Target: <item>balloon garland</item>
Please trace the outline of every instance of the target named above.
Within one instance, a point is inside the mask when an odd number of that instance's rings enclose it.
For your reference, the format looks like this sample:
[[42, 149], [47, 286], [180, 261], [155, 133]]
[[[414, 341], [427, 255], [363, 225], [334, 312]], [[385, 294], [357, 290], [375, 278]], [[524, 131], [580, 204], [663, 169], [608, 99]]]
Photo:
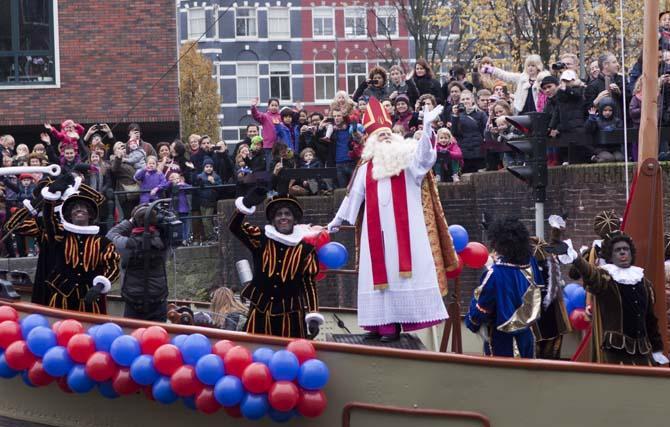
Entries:
[[3, 306], [0, 310], [0, 378], [11, 378], [21, 375], [22, 380], [31, 387], [41, 387], [55, 382], [65, 393], [86, 393], [96, 388], [106, 398], [113, 399], [143, 391], [149, 399], [168, 405], [180, 400], [187, 407], [209, 415], [221, 409], [231, 417], [256, 420], [266, 416], [277, 422], [286, 422], [296, 416], [319, 417], [325, 409], [327, 402], [323, 389], [329, 380], [328, 366], [317, 358], [313, 345], [308, 340], [293, 340], [286, 348], [277, 351], [263, 347], [253, 352], [226, 339], [213, 344], [203, 334], [177, 335], [171, 339], [166, 330], [159, 326], [138, 329], [126, 336], [119, 325], [111, 322], [95, 326], [86, 331], [78, 321], [69, 319], [49, 324], [47, 318], [38, 314], [32, 314], [20, 319], [13, 307]]
[[460, 225], [452, 225], [448, 229], [455, 249], [458, 255], [458, 266], [453, 270], [447, 272], [447, 277], [452, 279], [460, 276], [464, 266], [474, 269], [479, 269], [484, 267], [489, 259], [489, 254], [486, 246], [481, 243], [469, 241], [469, 236], [465, 228]]

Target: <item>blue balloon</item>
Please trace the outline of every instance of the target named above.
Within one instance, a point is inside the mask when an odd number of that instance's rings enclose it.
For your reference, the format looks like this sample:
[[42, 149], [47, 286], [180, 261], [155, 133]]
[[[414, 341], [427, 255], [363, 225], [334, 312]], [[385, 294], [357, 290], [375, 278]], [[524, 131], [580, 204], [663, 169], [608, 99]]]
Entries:
[[348, 259], [348, 252], [345, 246], [338, 242], [329, 242], [320, 248], [317, 253], [317, 256], [320, 262], [324, 264], [329, 269], [336, 269], [340, 268], [346, 264]]
[[188, 396], [190, 397], [184, 397], [183, 399], [184, 405], [188, 408], [193, 410], [197, 410], [197, 408], [195, 402], [195, 398], [192, 396]]
[[0, 351], [0, 378], [1, 378], [9, 379], [14, 377], [20, 372], [14, 370], [8, 366], [4, 355], [4, 351]]
[[181, 350], [185, 364], [195, 365], [200, 358], [211, 353], [211, 344], [208, 338], [201, 334], [196, 333], [187, 337], [182, 346]]
[[277, 381], [292, 381], [297, 377], [300, 366], [298, 359], [292, 352], [285, 350], [280, 350], [275, 352], [270, 361], [269, 366], [270, 371], [273, 377]]
[[48, 374], [54, 377], [61, 377], [66, 375], [71, 371], [74, 366], [74, 362], [70, 357], [65, 347], [61, 346], [55, 346], [48, 350], [45, 354], [42, 361], [44, 371]]
[[38, 314], [32, 314], [27, 316], [20, 320], [20, 324], [23, 338], [26, 338], [32, 329], [39, 326], [50, 328], [49, 322], [45, 316]]
[[226, 375], [215, 384], [213, 392], [215, 399], [223, 406], [227, 407], [234, 406], [240, 403], [244, 397], [245, 393], [243, 385], [241, 381], [238, 377], [231, 375]]
[[121, 366], [127, 367], [131, 365], [134, 360], [141, 355], [141, 349], [139, 341], [134, 337], [130, 335], [121, 335], [113, 341], [110, 347], [110, 355], [115, 362]]
[[583, 287], [577, 284], [572, 283], [566, 286], [563, 290], [567, 313], [570, 314], [574, 309], [578, 308], [585, 309], [586, 299], [586, 293]]
[[133, 380], [139, 384], [145, 386], [152, 384], [158, 379], [159, 375], [154, 366], [153, 357], [148, 355], [141, 355], [133, 361], [130, 367], [130, 375]]
[[152, 393], [155, 400], [161, 403], [166, 404], [170, 404], [176, 401], [178, 397], [174, 392], [171, 387], [170, 382], [170, 378], [165, 376], [161, 376], [153, 385], [152, 389]]
[[183, 345], [185, 341], [188, 337], [188, 335], [184, 334], [180, 334], [175, 336], [171, 339], [171, 344], [175, 345], [177, 347], [181, 350]]
[[219, 379], [221, 379], [225, 374], [224, 366], [223, 362], [219, 356], [214, 354], [208, 354], [202, 357], [196, 362], [195, 369], [196, 375], [201, 382], [208, 385], [215, 385]]
[[50, 328], [42, 326], [37, 326], [30, 331], [27, 337], [26, 342], [29, 350], [37, 357], [43, 357], [46, 352], [51, 348], [57, 345], [56, 335]]
[[123, 335], [123, 331], [120, 326], [114, 323], [109, 322], [99, 326], [99, 328], [95, 331], [95, 335], [93, 335], [97, 351], [102, 351], [109, 352], [111, 345], [115, 339]]
[[253, 353], [253, 361], [262, 363], [269, 366], [272, 357], [275, 352], [271, 349], [263, 347], [256, 349]]
[[304, 362], [300, 367], [298, 378], [299, 385], [308, 390], [319, 390], [325, 386], [329, 378], [329, 370], [325, 363], [317, 359], [311, 359]]
[[285, 412], [276, 410], [277, 409], [271, 408], [270, 408], [268, 412], [269, 417], [274, 421], [277, 422], [281, 423], [289, 421], [294, 416], [294, 412], [293, 410]]
[[576, 283], [570, 283], [563, 288], [563, 294], [567, 297], [569, 297], [574, 294], [574, 293], [579, 291], [579, 289], [583, 289], [582, 286]]
[[30, 381], [28, 373], [28, 370], [25, 370], [21, 372], [21, 377], [23, 381], [27, 386], [35, 388], [37, 387]]
[[457, 253], [461, 252], [466, 247], [469, 242], [469, 236], [466, 229], [460, 225], [451, 225], [448, 229], [452, 239], [454, 247]]
[[67, 384], [70, 389], [75, 393], [84, 393], [88, 392], [95, 387], [95, 382], [86, 374], [84, 365], [78, 364], [72, 368], [67, 376]]
[[120, 396], [114, 389], [112, 385], [112, 381], [108, 381], [98, 384], [98, 389], [101, 394], [105, 397], [109, 399], [115, 399], [119, 397]]
[[95, 337], [95, 335], [100, 326], [101, 325], [93, 325], [87, 330], [87, 334], [91, 336], [91, 337]]
[[268, 411], [270, 407], [266, 394], [253, 394], [249, 393], [243, 398], [240, 406], [241, 412], [244, 417], [251, 420], [257, 420], [262, 418]]

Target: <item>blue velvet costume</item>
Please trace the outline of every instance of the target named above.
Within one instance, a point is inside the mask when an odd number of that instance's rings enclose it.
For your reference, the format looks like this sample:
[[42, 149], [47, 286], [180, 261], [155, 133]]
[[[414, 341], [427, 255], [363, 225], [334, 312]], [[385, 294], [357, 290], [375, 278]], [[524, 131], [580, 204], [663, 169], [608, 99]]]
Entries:
[[511, 357], [534, 358], [535, 354], [535, 338], [529, 326], [510, 332], [501, 332], [498, 327], [508, 321], [522, 304], [530, 283], [521, 269], [531, 269], [533, 279], [538, 286], [544, 283], [535, 259], [531, 257], [530, 264], [524, 266], [506, 263], [502, 260], [498, 261], [482, 275], [479, 286], [475, 291], [465, 322], [468, 329], [477, 333], [482, 325], [488, 329], [489, 340], [484, 345], [484, 353], [488, 355]]

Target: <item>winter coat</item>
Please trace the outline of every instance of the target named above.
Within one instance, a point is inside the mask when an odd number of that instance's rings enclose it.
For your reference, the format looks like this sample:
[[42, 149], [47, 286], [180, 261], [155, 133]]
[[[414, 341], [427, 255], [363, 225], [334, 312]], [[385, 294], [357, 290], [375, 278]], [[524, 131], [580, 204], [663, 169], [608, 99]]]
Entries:
[[415, 75], [413, 78], [414, 83], [418, 90], [420, 96], [426, 94], [432, 94], [436, 99], [437, 104], [442, 104], [443, 101], [442, 96], [441, 86], [439, 81], [426, 75], [419, 77]]
[[[634, 95], [633, 96], [630, 102], [629, 109], [629, 116], [633, 125], [638, 126], [640, 125], [641, 117], [642, 104], [641, 93], [640, 96]], [[660, 103], [659, 106], [660, 108]]]
[[[498, 68], [493, 67], [491, 74], [494, 78], [502, 80], [516, 85], [516, 91], [514, 95], [514, 101], [512, 105], [514, 114], [517, 114], [523, 110], [527, 99], [529, 88], [531, 87], [529, 74], [521, 73], [508, 72]], [[537, 107], [538, 97], [541, 91], [540, 84], [543, 77], [539, 73], [532, 87], [532, 92], [535, 104]]]
[[[197, 191], [199, 196], [200, 206], [207, 207], [211, 207], [215, 206], [218, 199], [218, 190], [209, 188], [208, 187], [216, 186], [222, 184], [221, 179], [214, 171], [210, 176], [204, 172], [202, 172], [197, 176], [196, 185], [200, 187]], [[207, 179], [211, 176], [215, 177], [214, 178], [214, 183], [212, 183]]]
[[410, 104], [410, 107], [414, 105], [419, 97], [419, 92], [413, 79], [407, 79], [409, 80], [404, 80], [401, 84], [397, 85], [389, 81], [388, 89], [389, 87], [389, 94], [392, 94], [393, 92], [397, 92], [397, 95], [404, 94], [408, 96]]
[[605, 119], [602, 114], [605, 107], [609, 106], [615, 109], [616, 102], [610, 98], [603, 98], [600, 103], [598, 109], [598, 114], [590, 114], [585, 124], [585, 127], [588, 133], [605, 132], [609, 132], [623, 128], [623, 121], [617, 117], [615, 112], [609, 119]]
[[414, 113], [408, 109], [405, 113], [399, 114], [401, 113], [395, 113], [393, 120], [393, 126], [399, 125], [403, 127], [405, 135], [411, 132], [412, 128], [411, 129], [410, 123], [414, 117]]
[[454, 136], [459, 141], [459, 145], [463, 154], [463, 159], [483, 158], [483, 154], [481, 150], [481, 146], [483, 142], [483, 136], [488, 119], [487, 114], [479, 110], [474, 110], [469, 113], [464, 112], [456, 116], [451, 115], [450, 120], [452, 124], [451, 128]]
[[367, 80], [363, 80], [356, 90], [352, 97], [352, 98], [356, 103], [363, 96], [374, 97], [381, 102], [388, 99], [391, 92], [388, 86], [377, 87], [368, 83]]
[[[152, 171], [148, 171], [145, 169], [141, 169], [135, 172], [134, 178], [140, 185], [140, 190], [152, 190], [157, 188], [159, 191], [167, 188], [168, 184], [164, 174], [161, 172], [156, 170]], [[149, 203], [159, 198], [158, 191], [154, 196], [147, 192], [140, 194], [140, 203]]]
[[283, 123], [280, 123], [275, 126], [275, 131], [277, 135], [277, 141], [282, 140], [287, 146], [287, 147], [295, 152], [299, 152], [300, 146], [300, 133], [298, 125], [291, 125], [290, 127]]
[[321, 168], [323, 167], [321, 163], [318, 159], [313, 159], [310, 163], [300, 162], [300, 168], [307, 169]]
[[583, 126], [585, 118], [584, 112], [582, 108], [584, 101], [584, 87], [568, 87], [564, 90], [559, 90], [555, 96], [557, 103], [557, 108], [558, 120], [555, 128], [562, 133], [567, 133], [574, 132]]
[[281, 122], [281, 118], [279, 113], [273, 113], [269, 112], [261, 113], [255, 105], [251, 107], [252, 116], [262, 127], [261, 135], [263, 139], [263, 148], [272, 148], [277, 138], [275, 127], [275, 125]]
[[[601, 75], [596, 79], [592, 80], [586, 88], [584, 94], [585, 103], [584, 104], [584, 111], [587, 112], [592, 106], [594, 101], [600, 93], [606, 89], [605, 77]], [[619, 94], [611, 93], [611, 98], [613, 99], [615, 107], [615, 115], [618, 117], [623, 117], [622, 113], [624, 108], [623, 101], [623, 95], [622, 95], [624, 88], [623, 77], [618, 74], [610, 78], [611, 82], [617, 85], [621, 89], [622, 93]], [[630, 90], [630, 86], [626, 85], [625, 91], [626, 99], [631, 99]]]
[[177, 184], [169, 183], [168, 190], [169, 188], [169, 193], [173, 200], [172, 203], [172, 209], [175, 209], [178, 213], [185, 214], [190, 213], [190, 207], [188, 202], [188, 198], [185, 190], [193, 187], [185, 183], [181, 183]]
[[142, 169], [146, 166], [146, 153], [139, 145], [136, 149], [132, 150], [128, 153], [127, 157], [124, 162], [132, 166], [136, 171]]

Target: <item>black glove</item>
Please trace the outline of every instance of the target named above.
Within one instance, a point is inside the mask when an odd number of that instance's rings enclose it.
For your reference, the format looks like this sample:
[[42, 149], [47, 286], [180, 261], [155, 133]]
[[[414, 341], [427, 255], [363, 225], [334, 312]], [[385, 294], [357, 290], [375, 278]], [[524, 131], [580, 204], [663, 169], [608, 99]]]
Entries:
[[48, 191], [52, 193], [61, 192], [61, 194], [70, 186], [75, 184], [74, 178], [71, 174], [67, 173], [62, 175], [55, 181], [48, 185]]
[[90, 288], [87, 292], [85, 296], [85, 300], [86, 304], [91, 304], [96, 300], [97, 300], [100, 295], [101, 294], [104, 287], [104, 285], [100, 283], [98, 283]]
[[316, 320], [310, 320], [308, 324], [308, 328], [309, 336], [313, 338], [317, 336], [319, 334], [320, 330], [319, 322]]
[[568, 246], [565, 242], [561, 241], [553, 241], [545, 247], [545, 251], [548, 253], [556, 255], [562, 255], [567, 254], [568, 250]]
[[266, 189], [262, 187], [254, 187], [245, 195], [242, 202], [246, 208], [251, 208], [258, 205], [264, 201], [266, 197], [267, 193]]
[[81, 175], [87, 175], [90, 171], [90, 165], [85, 163], [79, 163], [74, 166], [73, 170]]

